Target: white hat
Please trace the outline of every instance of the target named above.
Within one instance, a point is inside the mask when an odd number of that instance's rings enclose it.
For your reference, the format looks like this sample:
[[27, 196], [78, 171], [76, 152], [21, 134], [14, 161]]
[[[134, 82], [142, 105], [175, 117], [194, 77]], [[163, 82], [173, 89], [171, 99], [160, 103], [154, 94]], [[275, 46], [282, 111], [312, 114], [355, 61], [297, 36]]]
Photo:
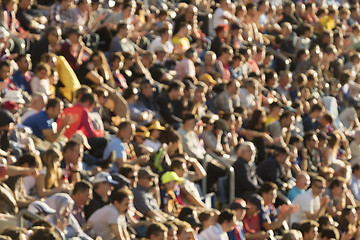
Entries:
[[5, 28], [1, 26], [0, 29], [0, 38], [3, 38], [11, 36], [10, 35], [10, 34]]
[[34, 201], [28, 206], [28, 210], [31, 212], [39, 215], [44, 214], [53, 214], [57, 211], [56, 210], [50, 207], [45, 203], [41, 201]]
[[7, 92], [6, 91], [5, 97], [4, 95], [3, 102], [5, 102], [11, 100], [15, 102], [16, 103], [24, 104], [25, 102], [21, 93], [21, 91], [12, 90]]
[[91, 148], [91, 147], [88, 142], [87, 138], [82, 132], [78, 131], [76, 133], [71, 136], [70, 141], [72, 141], [76, 142], [80, 144], [83, 144], [86, 149], [90, 150]]
[[118, 182], [113, 180], [111, 176], [108, 172], [101, 172], [99, 173], [98, 173], [92, 181], [93, 184], [104, 182], [107, 182], [111, 184], [117, 185], [118, 183]]

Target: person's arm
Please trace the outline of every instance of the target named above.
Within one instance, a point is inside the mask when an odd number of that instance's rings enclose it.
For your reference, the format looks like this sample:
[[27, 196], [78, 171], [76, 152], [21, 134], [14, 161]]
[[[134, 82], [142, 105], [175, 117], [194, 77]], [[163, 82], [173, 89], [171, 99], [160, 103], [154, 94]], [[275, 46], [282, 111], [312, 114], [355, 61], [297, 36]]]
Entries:
[[126, 237], [123, 232], [121, 228], [120, 230], [120, 226], [117, 224], [111, 224], [110, 227], [112, 232], [115, 236], [115, 239], [118, 240], [126, 240], [130, 238], [126, 238]]
[[207, 176], [207, 174], [204, 168], [203, 167], [196, 158], [188, 157], [187, 160], [193, 167], [195, 171], [196, 175], [197, 178], [194, 180], [192, 181], [197, 181], [201, 179], [202, 179]]
[[51, 189], [46, 189], [45, 184], [45, 174], [39, 174], [36, 179], [36, 188], [37, 194], [40, 198], [44, 198], [56, 193], [57, 193], [68, 190], [62, 185], [59, 186], [59, 187]]
[[185, 196], [186, 199], [193, 205], [197, 207], [206, 208], [206, 206], [204, 202], [200, 201], [197, 199], [184, 188], [181, 188], [181, 195]]
[[320, 208], [316, 211], [312, 213], [310, 212], [305, 211], [305, 214], [308, 219], [310, 219], [314, 220], [321, 216], [323, 216], [325, 213], [330, 200], [329, 196], [325, 196], [321, 199], [320, 204]]
[[103, 77], [99, 75], [96, 71], [92, 70], [93, 71], [90, 71], [86, 74], [85, 78], [89, 79], [91, 81], [96, 84], [100, 84], [99, 85], [104, 83], [104, 81]]
[[74, 120], [72, 116], [69, 114], [68, 114], [63, 117], [62, 116], [61, 124], [56, 133], [52, 128], [45, 129], [42, 129], [42, 132], [45, 137], [45, 139], [49, 141], [50, 142], [56, 142], [60, 136], [62, 136], [64, 133], [69, 124]]

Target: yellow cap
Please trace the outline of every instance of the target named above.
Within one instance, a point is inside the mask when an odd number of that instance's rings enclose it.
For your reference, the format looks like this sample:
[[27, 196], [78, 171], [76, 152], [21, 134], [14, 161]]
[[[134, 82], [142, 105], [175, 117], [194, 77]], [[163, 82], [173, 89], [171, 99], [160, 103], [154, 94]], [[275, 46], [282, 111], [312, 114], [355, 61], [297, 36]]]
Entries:
[[217, 83], [212, 76], [206, 73], [202, 75], [199, 79], [201, 81], [207, 81], [214, 85]]
[[155, 130], [165, 130], [166, 128], [162, 126], [161, 125], [159, 121], [156, 121], [148, 127], [149, 132], [151, 130], [157, 129]]
[[163, 184], [173, 181], [177, 181], [177, 183], [181, 183], [183, 182], [183, 178], [180, 178], [176, 173], [172, 171], [167, 171], [169, 172], [164, 173], [161, 178], [162, 184]]

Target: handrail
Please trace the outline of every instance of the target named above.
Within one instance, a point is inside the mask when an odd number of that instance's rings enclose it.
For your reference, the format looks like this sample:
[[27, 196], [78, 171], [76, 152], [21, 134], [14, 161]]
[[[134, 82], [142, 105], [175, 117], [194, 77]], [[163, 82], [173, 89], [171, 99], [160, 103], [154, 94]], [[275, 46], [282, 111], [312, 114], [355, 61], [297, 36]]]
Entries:
[[224, 164], [229, 173], [229, 204], [233, 202], [235, 199], [235, 172], [233, 167], [229, 163], [227, 159], [219, 156], [217, 155], [213, 152], [207, 152], [211, 157], [217, 160], [223, 164]]
[[[21, 209], [17, 215], [17, 223], [19, 227], [27, 227], [26, 224], [25, 220], [40, 220], [44, 219], [40, 216], [27, 210], [28, 209]], [[62, 240], [66, 240], [66, 238], [63, 232], [57, 227], [53, 225], [56, 232], [61, 236]]]

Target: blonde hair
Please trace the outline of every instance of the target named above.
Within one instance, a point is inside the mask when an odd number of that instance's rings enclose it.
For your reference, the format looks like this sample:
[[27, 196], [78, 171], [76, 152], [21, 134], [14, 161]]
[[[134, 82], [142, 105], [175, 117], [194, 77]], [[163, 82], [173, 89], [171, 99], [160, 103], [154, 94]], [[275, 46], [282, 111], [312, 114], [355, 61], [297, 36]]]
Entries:
[[62, 174], [61, 168], [56, 168], [55, 163], [55, 161], [60, 159], [61, 157], [61, 153], [54, 149], [50, 149], [45, 152], [45, 153], [43, 157], [44, 165], [46, 167], [45, 184], [45, 188], [48, 189], [59, 186]]

